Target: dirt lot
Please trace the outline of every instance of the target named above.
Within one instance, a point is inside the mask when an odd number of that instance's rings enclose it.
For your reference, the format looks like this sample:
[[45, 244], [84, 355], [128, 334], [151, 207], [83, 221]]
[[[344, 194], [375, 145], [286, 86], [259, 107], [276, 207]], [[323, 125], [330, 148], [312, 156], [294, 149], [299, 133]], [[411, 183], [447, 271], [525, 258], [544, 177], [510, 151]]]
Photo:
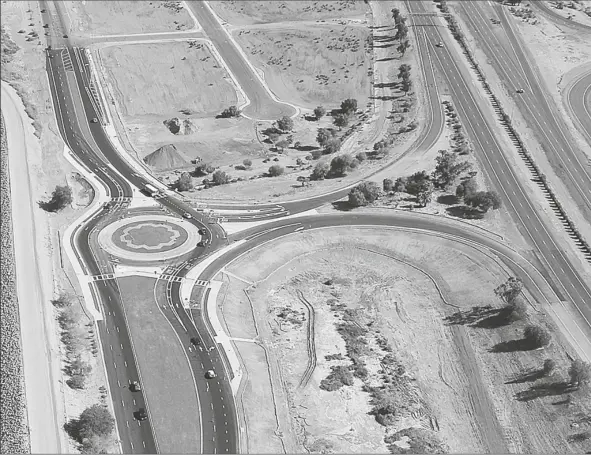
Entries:
[[190, 30], [196, 25], [184, 7], [184, 2], [178, 1], [116, 1], [63, 1], [73, 31], [78, 34], [90, 36], [95, 35], [134, 34], [157, 32], [165, 32], [179, 30]]
[[297, 0], [281, 1], [224, 0], [213, 2], [209, 6], [225, 21], [233, 25], [246, 25], [264, 23], [281, 22], [287, 19], [291, 21], [305, 21], [340, 18], [363, 17], [368, 9], [366, 4], [361, 0], [319, 1], [310, 2]]
[[234, 31], [234, 35], [254, 66], [264, 72], [264, 78], [273, 93], [280, 99], [311, 109], [323, 104], [328, 108], [336, 108], [344, 98], [357, 98], [360, 107], [364, 107], [370, 95], [368, 71], [371, 67], [371, 53], [368, 53], [367, 42], [369, 31], [366, 27], [359, 26], [317, 25], [306, 26], [300, 25], [287, 27], [278, 25], [276, 29], [257, 29], [252, 27], [247, 30]]
[[[282, 400], [275, 394], [276, 414], [281, 417], [288, 410], [289, 418], [277, 420], [287, 449], [295, 441], [298, 450], [362, 453], [388, 453], [386, 438], [394, 451], [414, 441], [396, 432], [406, 428], [423, 427], [428, 437], [441, 439], [451, 452], [572, 452], [589, 449], [588, 442], [577, 443], [577, 434], [590, 430], [582, 407], [589, 397], [581, 392], [573, 393], [570, 408], [564, 402], [565, 395], [530, 398], [533, 391], [565, 378], [568, 360], [557, 334], [550, 346], [540, 351], [490, 352], [496, 344], [520, 338], [525, 323], [521, 321], [495, 328], [465, 318], [473, 306], [499, 308], [503, 305], [493, 290], [510, 275], [497, 261], [466, 246], [418, 235], [373, 229], [345, 228], [293, 235], [259, 249], [231, 265], [227, 271], [255, 284], [244, 292], [248, 285], [227, 274], [222, 278], [229, 283], [221, 311], [231, 335], [250, 338], [255, 332], [266, 348], [275, 390], [282, 386], [288, 395]], [[369, 413], [374, 405], [371, 396], [387, 379], [396, 392], [396, 418], [382, 426]], [[268, 411], [262, 419], [260, 411], [245, 407], [250, 431], [258, 435], [249, 443], [249, 452], [264, 451], [261, 434], [267, 434], [269, 440], [277, 438], [270, 430], [277, 417]], [[319, 387], [331, 372], [331, 367], [350, 366], [356, 373], [351, 384], [330, 392]], [[308, 384], [300, 385], [309, 361], [309, 310], [302, 297], [308, 301], [314, 315], [313, 347], [317, 360]], [[546, 358], [554, 359], [558, 366], [552, 377], [534, 383], [525, 376], [539, 368]], [[246, 385], [243, 401], [268, 403], [268, 392]], [[265, 366], [264, 360], [249, 354], [245, 360], [247, 371], [260, 375]], [[527, 307], [529, 321], [549, 327], [546, 317], [534, 307]], [[364, 343], [346, 333], [361, 333]], [[252, 308], [255, 324], [245, 314]], [[445, 304], [433, 282], [445, 298]], [[236, 345], [242, 351], [244, 343]]]

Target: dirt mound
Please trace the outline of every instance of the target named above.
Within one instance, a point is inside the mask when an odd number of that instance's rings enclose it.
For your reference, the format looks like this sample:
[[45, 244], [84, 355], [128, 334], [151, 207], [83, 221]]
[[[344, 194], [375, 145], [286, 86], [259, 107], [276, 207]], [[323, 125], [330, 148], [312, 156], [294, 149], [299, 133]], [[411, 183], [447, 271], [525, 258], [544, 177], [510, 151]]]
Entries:
[[157, 170], [173, 169], [185, 166], [187, 162], [179, 153], [173, 144], [169, 144], [159, 148], [150, 154], [143, 159], [146, 164]]

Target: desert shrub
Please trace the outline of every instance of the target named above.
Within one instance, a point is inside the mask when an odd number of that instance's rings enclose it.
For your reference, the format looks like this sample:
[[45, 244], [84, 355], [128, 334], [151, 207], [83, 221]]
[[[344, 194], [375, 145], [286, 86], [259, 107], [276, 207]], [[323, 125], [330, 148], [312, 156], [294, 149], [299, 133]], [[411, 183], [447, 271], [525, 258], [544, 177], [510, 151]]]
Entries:
[[252, 165], [252, 160], [248, 159], [244, 159], [246, 160], [243, 160], [243, 164], [246, 168], [250, 168]]
[[183, 191], [188, 191], [194, 188], [191, 176], [188, 172], [183, 172], [179, 177], [175, 184], [177, 190], [182, 192]]
[[276, 121], [277, 128], [285, 132], [293, 130], [294, 124], [293, 120], [288, 116], [284, 116], [282, 117]]
[[279, 176], [283, 174], [285, 169], [281, 166], [277, 164], [276, 165], [272, 165], [269, 169], [268, 172], [271, 177], [274, 177]]
[[66, 383], [70, 388], [75, 389], [84, 389], [86, 381], [86, 377], [80, 374], [76, 374], [67, 379]]
[[311, 180], [323, 180], [327, 176], [330, 169], [330, 165], [326, 162], [322, 161], [317, 163], [310, 177]]
[[355, 157], [359, 162], [363, 162], [363, 161], [367, 160], [367, 156], [366, 152], [359, 152]]
[[322, 380], [320, 384], [320, 388], [326, 391], [333, 391], [337, 390], [346, 385], [349, 386], [353, 385], [354, 379], [352, 374], [347, 366], [341, 365], [331, 367], [331, 372], [326, 378]]
[[238, 117], [241, 115], [241, 111], [235, 106], [233, 105], [223, 111], [220, 115], [220, 117], [225, 118], [229, 118]]
[[320, 120], [326, 113], [326, 109], [322, 106], [319, 106], [314, 109], [314, 113], [316, 120]]
[[356, 99], [345, 99], [341, 104], [341, 111], [346, 114], [354, 113], [357, 110], [358, 104]]
[[333, 158], [330, 164], [330, 174], [334, 176], [342, 176], [351, 170], [358, 166], [358, 162], [355, 158], [348, 154], [343, 154], [345, 155], [340, 155]]
[[71, 187], [67, 185], [57, 185], [52, 193], [52, 197], [49, 201], [45, 202], [40, 202], [39, 205], [43, 210], [50, 212], [56, 212], [61, 210], [68, 205], [72, 203], [73, 199]]
[[364, 206], [377, 200], [380, 196], [380, 190], [378, 186], [373, 182], [363, 182], [350, 190], [348, 197], [348, 203], [353, 207], [359, 207]]
[[516, 277], [508, 277], [507, 281], [498, 286], [494, 291], [496, 295], [497, 295], [507, 302], [507, 303], [512, 304], [521, 292], [523, 288], [523, 283], [521, 279]]
[[383, 180], [383, 190], [386, 192], [391, 192], [394, 186], [394, 182], [390, 179], [387, 178]]
[[72, 305], [72, 298], [69, 294], [63, 293], [62, 293], [55, 299], [50, 302], [56, 307], [56, 308], [61, 309], [68, 307]]

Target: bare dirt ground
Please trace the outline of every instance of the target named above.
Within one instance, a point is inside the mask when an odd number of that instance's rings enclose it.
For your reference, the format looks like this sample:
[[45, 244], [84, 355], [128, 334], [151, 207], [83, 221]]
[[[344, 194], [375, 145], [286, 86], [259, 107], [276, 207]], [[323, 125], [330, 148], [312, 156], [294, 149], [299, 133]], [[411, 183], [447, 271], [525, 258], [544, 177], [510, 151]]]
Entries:
[[234, 35], [242, 49], [247, 53], [252, 64], [264, 74], [264, 78], [273, 93], [279, 98], [312, 110], [319, 105], [324, 105], [328, 108], [337, 107], [340, 101], [349, 98], [356, 98], [360, 106], [366, 106], [370, 93], [368, 71], [372, 68], [371, 55], [368, 51], [369, 30], [362, 26], [319, 25], [319, 24], [284, 26], [279, 22], [274, 29], [258, 29], [250, 26], [248, 30], [235, 31]]
[[287, 18], [294, 21], [327, 20], [332, 20], [336, 18], [362, 18], [367, 10], [367, 6], [363, 1], [353, 0], [327, 1], [323, 0], [314, 2], [297, 0], [293, 1], [275, 1], [225, 0], [213, 2], [210, 5], [217, 15], [225, 21], [234, 25], [250, 25], [264, 23], [282, 22]]
[[[466, 246], [421, 235], [374, 229], [342, 228], [293, 235], [268, 244], [234, 262], [218, 279], [228, 282], [220, 310], [231, 336], [252, 338], [253, 333], [268, 352], [267, 362], [280, 365], [278, 371], [271, 368], [272, 382], [287, 392], [283, 401], [275, 396], [275, 412], [281, 417], [287, 408], [290, 418], [279, 419], [269, 410], [245, 406], [249, 432], [258, 436], [249, 440], [249, 452], [265, 451], [261, 435], [275, 441], [278, 432], [270, 432], [277, 420], [287, 449], [295, 442], [300, 450], [363, 453], [388, 453], [387, 443], [407, 448], [410, 440], [395, 433], [405, 428], [423, 427], [431, 437], [440, 438], [451, 452], [573, 452], [584, 450], [588, 442], [576, 442], [576, 434], [589, 430], [584, 418], [589, 392], [573, 392], [570, 407], [564, 402], [565, 395], [532, 398], [532, 391], [565, 377], [569, 350], [556, 331], [551, 345], [540, 351], [489, 352], [496, 344], [521, 338], [524, 321], [496, 328], [466, 318], [474, 306], [500, 308], [503, 304], [493, 291], [511, 273], [495, 259]], [[396, 418], [383, 427], [369, 414], [374, 403], [370, 392], [390, 378], [392, 360], [396, 366]], [[248, 379], [242, 401], [269, 407], [268, 391], [259, 387], [258, 380], [267, 366], [262, 358], [256, 359], [249, 344], [247, 358], [242, 358], [249, 376], [254, 371], [256, 376]], [[361, 372], [348, 384], [331, 393], [319, 387], [332, 369], [340, 364]], [[534, 383], [525, 376], [540, 367], [546, 357], [554, 359], [559, 364], [553, 376]], [[313, 347], [317, 362], [307, 385], [300, 385], [310, 361], [310, 314], [314, 321]], [[529, 322], [551, 327], [542, 309], [534, 302], [527, 310]], [[342, 334], [352, 330], [366, 341], [358, 345]], [[241, 353], [247, 343], [239, 342], [236, 346]], [[247, 386], [256, 379], [257, 388]]]
[[194, 22], [181, 1], [154, 1], [147, 2], [123, 1], [110, 1], [106, 2], [88, 1], [63, 1], [73, 32], [79, 35], [89, 36], [96, 35], [133, 34], [190, 30], [195, 26]]

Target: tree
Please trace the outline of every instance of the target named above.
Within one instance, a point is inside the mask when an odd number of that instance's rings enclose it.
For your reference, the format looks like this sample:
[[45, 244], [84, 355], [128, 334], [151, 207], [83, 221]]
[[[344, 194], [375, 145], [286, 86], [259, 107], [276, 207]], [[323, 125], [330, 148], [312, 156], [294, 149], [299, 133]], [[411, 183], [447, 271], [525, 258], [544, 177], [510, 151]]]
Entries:
[[284, 172], [284, 168], [281, 166], [277, 164], [274, 164], [276, 165], [272, 165], [269, 169], [268, 172], [271, 177], [274, 177], [282, 175]]
[[410, 77], [411, 66], [408, 64], [401, 64], [399, 67], [398, 79], [405, 79]]
[[398, 52], [402, 55], [404, 55], [406, 51], [410, 46], [409, 40], [407, 39], [405, 40], [400, 42], [399, 46], [397, 48], [397, 52]]
[[76, 390], [84, 389], [86, 384], [86, 377], [83, 375], [79, 374], [75, 374], [66, 380], [66, 384], [72, 389], [78, 389]]
[[343, 176], [353, 168], [357, 167], [358, 163], [355, 158], [348, 154], [343, 154], [345, 155], [340, 155], [333, 158], [330, 164], [330, 174], [336, 176]]
[[268, 135], [269, 140], [274, 144], [278, 141], [281, 136], [280, 135], [278, 132], [270, 132]]
[[394, 8], [390, 11], [392, 12], [392, 17], [395, 21], [396, 22], [400, 16], [400, 10], [398, 8]]
[[194, 173], [195, 176], [203, 176], [208, 174], [214, 171], [216, 169], [210, 164], [208, 164], [204, 162], [200, 162], [195, 168]]
[[398, 177], [394, 183], [393, 191], [398, 193], [399, 192], [406, 192], [406, 190], [407, 178], [402, 177]]
[[52, 194], [52, 198], [48, 202], [40, 203], [40, 206], [45, 210], [51, 212], [56, 212], [61, 210], [72, 203], [73, 198], [71, 188], [67, 185], [56, 185], [56, 186]]
[[72, 296], [69, 294], [65, 293], [61, 293], [58, 297], [58, 298], [51, 301], [52, 304], [57, 308], [61, 309], [72, 306]]
[[367, 155], [366, 152], [359, 152], [356, 156], [357, 160], [360, 162], [362, 162], [366, 160], [367, 159]]
[[499, 196], [496, 192], [492, 191], [488, 191], [484, 192], [477, 192], [470, 195], [471, 196], [464, 197], [464, 202], [468, 205], [472, 207], [476, 208], [484, 213], [486, 213], [490, 208], [497, 209], [501, 206], [501, 200]]
[[317, 121], [321, 119], [326, 113], [326, 109], [322, 106], [319, 106], [314, 109], [314, 114]]
[[311, 180], [323, 180], [327, 176], [330, 169], [330, 167], [329, 163], [323, 161], [317, 163], [310, 177]]
[[554, 360], [550, 359], [546, 359], [544, 362], [543, 369], [543, 373], [545, 377], [552, 375], [556, 368], [556, 363]]
[[347, 115], [343, 114], [340, 114], [336, 115], [333, 122], [335, 126], [336, 126], [340, 129], [347, 126], [349, 122]]
[[317, 134], [316, 140], [320, 146], [325, 146], [328, 141], [336, 136], [336, 132], [334, 130], [330, 129], [323, 128], [319, 128]]
[[293, 120], [289, 117], [288, 116], [284, 116], [282, 117], [276, 121], [277, 128], [281, 129], [280, 130], [285, 132], [293, 130], [294, 124]]
[[299, 182], [301, 182], [303, 188], [311, 179], [310, 177], [300, 176], [298, 176], [296, 180]]
[[551, 339], [549, 332], [541, 327], [533, 325], [530, 325], [524, 328], [524, 338], [528, 344], [534, 348], [540, 348], [548, 345]]
[[345, 99], [341, 104], [341, 112], [345, 114], [348, 114], [356, 112], [358, 105], [357, 100], [355, 99]]
[[362, 182], [351, 190], [349, 194], [349, 199], [348, 201], [351, 206], [356, 207], [364, 206], [377, 200], [380, 196], [380, 190], [378, 186], [375, 182]]
[[241, 111], [237, 108], [238, 107], [234, 105], [224, 110], [220, 116], [223, 118], [228, 118], [237, 117], [241, 115]]
[[478, 184], [474, 178], [470, 178], [461, 182], [456, 188], [456, 197], [464, 199], [462, 198], [468, 197], [477, 192], [478, 188]]
[[226, 172], [221, 170], [217, 170], [212, 176], [213, 183], [217, 185], [221, 185], [226, 184], [230, 181], [230, 177]]
[[96, 404], [85, 409], [81, 414], [78, 420], [78, 431], [81, 441], [85, 438], [90, 438], [94, 435], [99, 436], [107, 436], [113, 431], [115, 423], [114, 419], [106, 408], [98, 404]]
[[405, 185], [405, 189], [404, 191], [412, 195], [416, 196], [427, 183], [430, 183], [430, 178], [426, 171], [418, 171], [406, 179]]
[[591, 381], [591, 364], [578, 359], [571, 362], [568, 372], [569, 376], [571, 385], [575, 386], [579, 386], [587, 384]]
[[283, 153], [285, 149], [285, 148], [289, 146], [289, 144], [287, 140], [282, 140], [276, 143], [276, 148], [281, 149], [281, 153]]
[[243, 160], [243, 164], [246, 168], [250, 168], [252, 165], [252, 161], [249, 159], [245, 159]]
[[518, 296], [522, 291], [523, 287], [523, 283], [521, 279], [516, 277], [509, 277], [505, 282], [500, 285], [494, 290], [495, 294], [501, 298], [509, 304], [513, 304]]
[[471, 164], [465, 161], [459, 162], [457, 154], [446, 150], [439, 150], [439, 154], [436, 158], [436, 166], [432, 176], [432, 181], [435, 187], [441, 189], [447, 189], [454, 183], [461, 173], [471, 168]]
[[108, 442], [104, 438], [94, 435], [89, 438], [85, 438], [81, 443], [80, 450], [82, 454], [107, 454], [109, 449]]
[[387, 178], [383, 180], [383, 189], [385, 192], [389, 192], [392, 191], [394, 184], [392, 180]]
[[433, 185], [430, 181], [421, 186], [420, 188], [417, 194], [416, 193], [416, 197], [418, 204], [422, 207], [426, 207], [427, 203], [431, 202], [433, 190]]
[[341, 140], [335, 137], [330, 139], [329, 140], [325, 145], [324, 151], [323, 154], [330, 154], [338, 152], [340, 149], [342, 144]]
[[180, 176], [176, 183], [176, 187], [178, 191], [187, 191], [193, 189], [193, 184], [191, 176], [188, 172], [183, 172]]
[[405, 92], [406, 95], [411, 89], [412, 87], [412, 81], [409, 79], [403, 79], [401, 83], [401, 90]]

